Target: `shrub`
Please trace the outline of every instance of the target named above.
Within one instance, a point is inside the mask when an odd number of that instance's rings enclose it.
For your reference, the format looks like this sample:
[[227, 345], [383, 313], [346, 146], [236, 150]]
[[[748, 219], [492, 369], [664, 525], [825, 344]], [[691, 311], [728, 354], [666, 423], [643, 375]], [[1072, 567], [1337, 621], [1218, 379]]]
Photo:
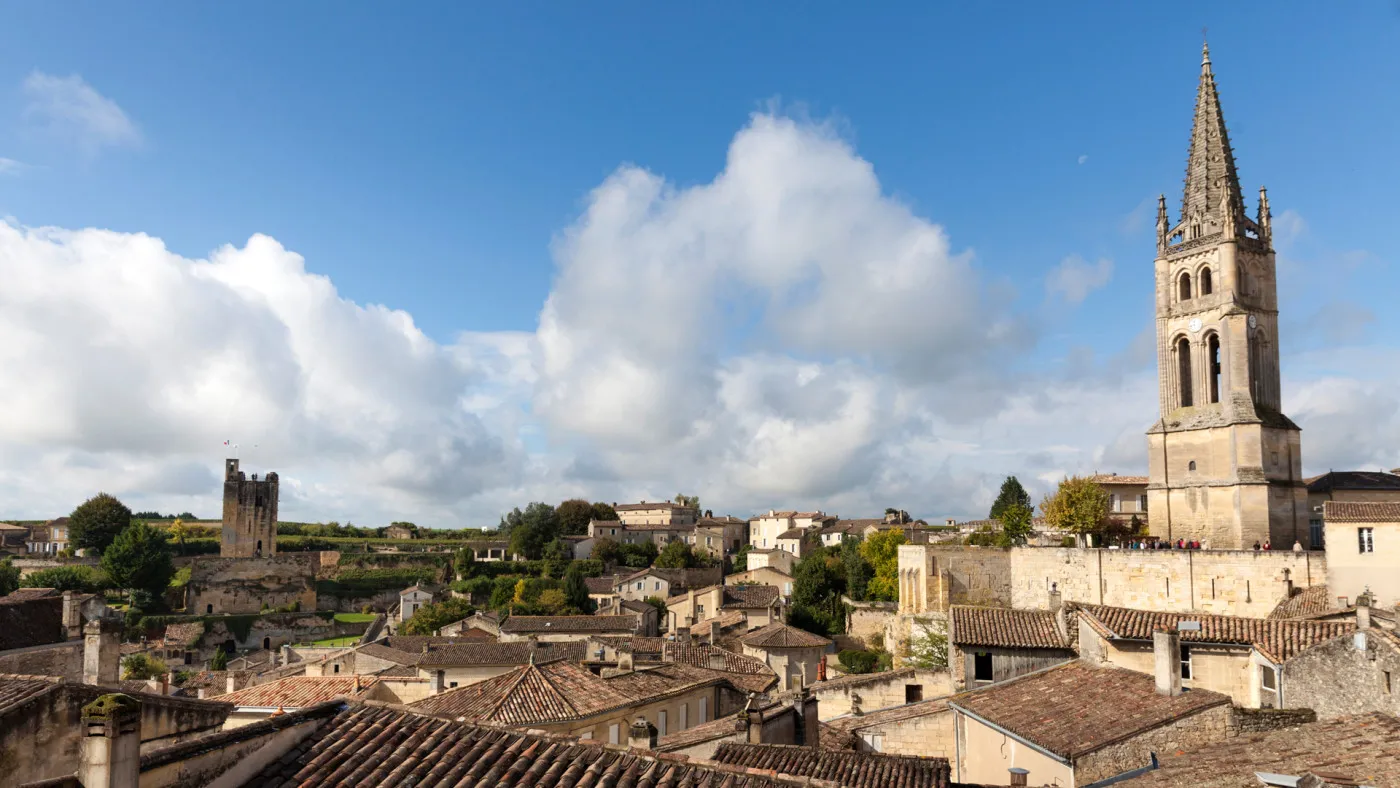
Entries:
[[143, 653], [135, 653], [124, 658], [122, 662], [124, 680], [149, 680], [163, 675], [169, 670], [165, 662]]
[[100, 593], [115, 586], [105, 571], [95, 566], [77, 565], [54, 567], [37, 571], [21, 579], [21, 587], [54, 588], [60, 591], [74, 591], [82, 593]]
[[862, 650], [848, 649], [841, 651], [838, 655], [838, 660], [842, 666], [848, 673], [863, 674], [874, 672], [879, 662], [879, 656], [874, 652]]

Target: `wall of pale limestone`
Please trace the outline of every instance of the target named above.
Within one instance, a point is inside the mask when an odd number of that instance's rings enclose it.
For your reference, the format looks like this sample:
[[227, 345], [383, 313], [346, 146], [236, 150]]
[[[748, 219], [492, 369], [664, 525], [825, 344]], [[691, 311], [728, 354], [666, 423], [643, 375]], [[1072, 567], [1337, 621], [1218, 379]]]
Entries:
[[260, 558], [207, 558], [197, 561], [191, 568], [191, 576], [187, 586], [187, 609], [193, 615], [257, 613], [265, 609], [274, 609], [297, 603], [302, 611], [317, 610], [315, 579], [321, 557], [316, 553], [290, 553]]

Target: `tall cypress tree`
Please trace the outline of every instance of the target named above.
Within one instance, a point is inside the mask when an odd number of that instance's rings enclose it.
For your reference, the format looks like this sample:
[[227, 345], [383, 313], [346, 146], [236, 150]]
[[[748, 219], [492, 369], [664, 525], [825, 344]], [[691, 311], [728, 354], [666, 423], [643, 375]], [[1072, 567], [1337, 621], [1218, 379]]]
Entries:
[[1014, 475], [1007, 477], [1003, 483], [998, 496], [991, 508], [988, 519], [1000, 520], [1006, 509], [1013, 506], [1031, 507], [1031, 497]]

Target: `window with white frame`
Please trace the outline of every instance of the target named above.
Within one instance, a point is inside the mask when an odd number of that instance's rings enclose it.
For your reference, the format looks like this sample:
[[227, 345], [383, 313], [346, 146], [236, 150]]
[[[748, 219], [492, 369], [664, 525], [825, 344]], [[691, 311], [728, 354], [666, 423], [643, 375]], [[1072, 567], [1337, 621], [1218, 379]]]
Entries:
[[1190, 647], [1183, 644], [1180, 648], [1181, 672], [1181, 678], [1189, 681], [1192, 677], [1192, 670], [1191, 651]]
[[1148, 509], [1148, 497], [1145, 493], [1138, 496], [1138, 501], [1139, 511], [1146, 512]]
[[1261, 708], [1278, 708], [1278, 678], [1276, 669], [1269, 665], [1260, 666], [1261, 676], [1261, 683], [1260, 704]]
[[1370, 527], [1358, 528], [1358, 544], [1360, 553], [1370, 553], [1374, 552], [1374, 538], [1373, 533], [1374, 529]]

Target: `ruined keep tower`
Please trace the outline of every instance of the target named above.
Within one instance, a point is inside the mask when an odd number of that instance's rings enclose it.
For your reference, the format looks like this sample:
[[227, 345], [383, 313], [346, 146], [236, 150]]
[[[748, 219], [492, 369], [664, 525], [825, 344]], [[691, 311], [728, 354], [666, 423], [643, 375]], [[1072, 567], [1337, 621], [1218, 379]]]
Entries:
[[255, 474], [248, 480], [239, 468], [239, 459], [227, 459], [224, 487], [220, 557], [248, 558], [270, 556], [276, 553], [276, 533], [278, 498], [278, 474], [270, 471], [262, 481]]
[[1300, 429], [1281, 409], [1276, 268], [1267, 195], [1261, 187], [1256, 218], [1248, 218], [1207, 49], [1203, 53], [1181, 213], [1175, 225], [1169, 222], [1165, 197], [1159, 197], [1155, 270], [1160, 419], [1148, 430], [1150, 524], [1153, 535], [1169, 539], [1199, 539], [1215, 549], [1246, 549], [1270, 539], [1276, 547], [1290, 548], [1296, 539], [1308, 546], [1306, 487], [1302, 481]]

